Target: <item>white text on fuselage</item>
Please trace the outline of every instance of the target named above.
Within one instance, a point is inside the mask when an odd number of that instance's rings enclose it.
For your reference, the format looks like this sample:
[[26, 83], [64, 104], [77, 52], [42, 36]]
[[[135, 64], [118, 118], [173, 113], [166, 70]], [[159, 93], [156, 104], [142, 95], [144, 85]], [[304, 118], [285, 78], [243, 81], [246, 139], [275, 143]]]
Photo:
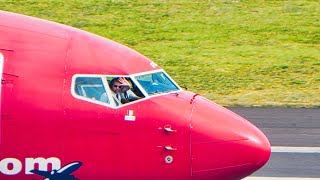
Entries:
[[[52, 170], [56, 169], [56, 170], [61, 168], [61, 162], [59, 158], [54, 157], [46, 158], [38, 157], [36, 158], [25, 158], [25, 162], [24, 160], [25, 166], [25, 174], [34, 174], [30, 172], [30, 171], [35, 169], [45, 171]], [[18, 174], [22, 171], [23, 167], [23, 166], [22, 162], [18, 159], [14, 158], [5, 158], [0, 161], [0, 171], [2, 174], [9, 175], [14, 175]]]

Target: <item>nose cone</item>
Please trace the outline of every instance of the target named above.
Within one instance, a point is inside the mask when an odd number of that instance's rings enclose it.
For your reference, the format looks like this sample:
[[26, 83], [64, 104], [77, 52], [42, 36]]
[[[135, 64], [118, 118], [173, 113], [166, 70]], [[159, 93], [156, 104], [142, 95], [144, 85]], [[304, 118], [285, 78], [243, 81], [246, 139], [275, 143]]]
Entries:
[[264, 134], [257, 128], [246, 120], [224, 108], [199, 97], [194, 105], [194, 110], [192, 116], [192, 132], [191, 136], [192, 144], [191, 148], [192, 158], [192, 171], [194, 179], [217, 179], [232, 180], [241, 179], [251, 174], [263, 166], [268, 161], [271, 152], [270, 143]]

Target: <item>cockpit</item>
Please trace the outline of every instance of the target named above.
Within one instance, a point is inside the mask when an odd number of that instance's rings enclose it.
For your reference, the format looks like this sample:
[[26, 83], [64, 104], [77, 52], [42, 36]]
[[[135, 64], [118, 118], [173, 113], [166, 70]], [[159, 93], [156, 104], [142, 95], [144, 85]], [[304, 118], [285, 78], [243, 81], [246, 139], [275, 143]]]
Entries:
[[[106, 106], [113, 107], [117, 107], [129, 104], [155, 96], [175, 92], [181, 90], [179, 86], [162, 70], [152, 71], [129, 75], [108, 75], [78, 74], [74, 75], [72, 81], [71, 92], [75, 98], [94, 103]], [[119, 102], [115, 97], [115, 94], [112, 89], [111, 84], [112, 80], [116, 78], [125, 78], [126, 82], [128, 82], [130, 86], [126, 91], [132, 93], [139, 98], [123, 103]]]

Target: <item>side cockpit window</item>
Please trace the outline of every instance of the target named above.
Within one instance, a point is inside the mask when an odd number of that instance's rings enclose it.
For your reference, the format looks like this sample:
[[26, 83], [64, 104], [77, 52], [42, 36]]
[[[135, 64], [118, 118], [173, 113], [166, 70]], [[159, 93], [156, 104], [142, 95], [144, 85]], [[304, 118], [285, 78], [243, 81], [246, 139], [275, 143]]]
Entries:
[[129, 103], [136, 101], [145, 97], [141, 91], [132, 80], [130, 77], [120, 76], [102, 76], [96, 75], [98, 76], [86, 75], [76, 75], [73, 77], [72, 90], [73, 88], [72, 94], [77, 98], [94, 103], [99, 104], [116, 107]]
[[110, 104], [110, 102], [108, 96], [106, 92], [106, 89], [104, 85], [101, 77], [77, 77], [75, 80], [74, 89], [75, 93], [80, 96], [86, 98], [93, 100], [104, 102]]

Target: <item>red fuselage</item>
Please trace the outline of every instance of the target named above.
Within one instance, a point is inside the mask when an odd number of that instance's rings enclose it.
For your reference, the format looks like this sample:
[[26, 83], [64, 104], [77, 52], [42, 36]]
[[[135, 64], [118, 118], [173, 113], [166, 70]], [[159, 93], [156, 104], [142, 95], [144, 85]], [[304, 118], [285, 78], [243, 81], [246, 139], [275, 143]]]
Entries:
[[[262, 132], [246, 120], [199, 95], [181, 89], [172, 81], [176, 89], [166, 92], [150, 94], [137, 77], [145, 74], [160, 73], [165, 77], [165, 72], [157, 65], [139, 53], [115, 42], [71, 27], [26, 16], [0, 11], [0, 64], [2, 80], [1, 86], [0, 161], [0, 179], [61, 179], [65, 178], [88, 179], [180, 179], [192, 180], [201, 179], [235, 180], [248, 176], [263, 166], [270, 158], [270, 143]], [[105, 103], [94, 98], [88, 98], [76, 91], [77, 77], [95, 77], [104, 82], [104, 86], [96, 84], [83, 85], [81, 91], [85, 88], [102, 87], [109, 94], [107, 77], [120, 76], [131, 78], [141, 92], [142, 98], [132, 102], [118, 106], [110, 99]], [[69, 176], [62, 177], [63, 172]]]

